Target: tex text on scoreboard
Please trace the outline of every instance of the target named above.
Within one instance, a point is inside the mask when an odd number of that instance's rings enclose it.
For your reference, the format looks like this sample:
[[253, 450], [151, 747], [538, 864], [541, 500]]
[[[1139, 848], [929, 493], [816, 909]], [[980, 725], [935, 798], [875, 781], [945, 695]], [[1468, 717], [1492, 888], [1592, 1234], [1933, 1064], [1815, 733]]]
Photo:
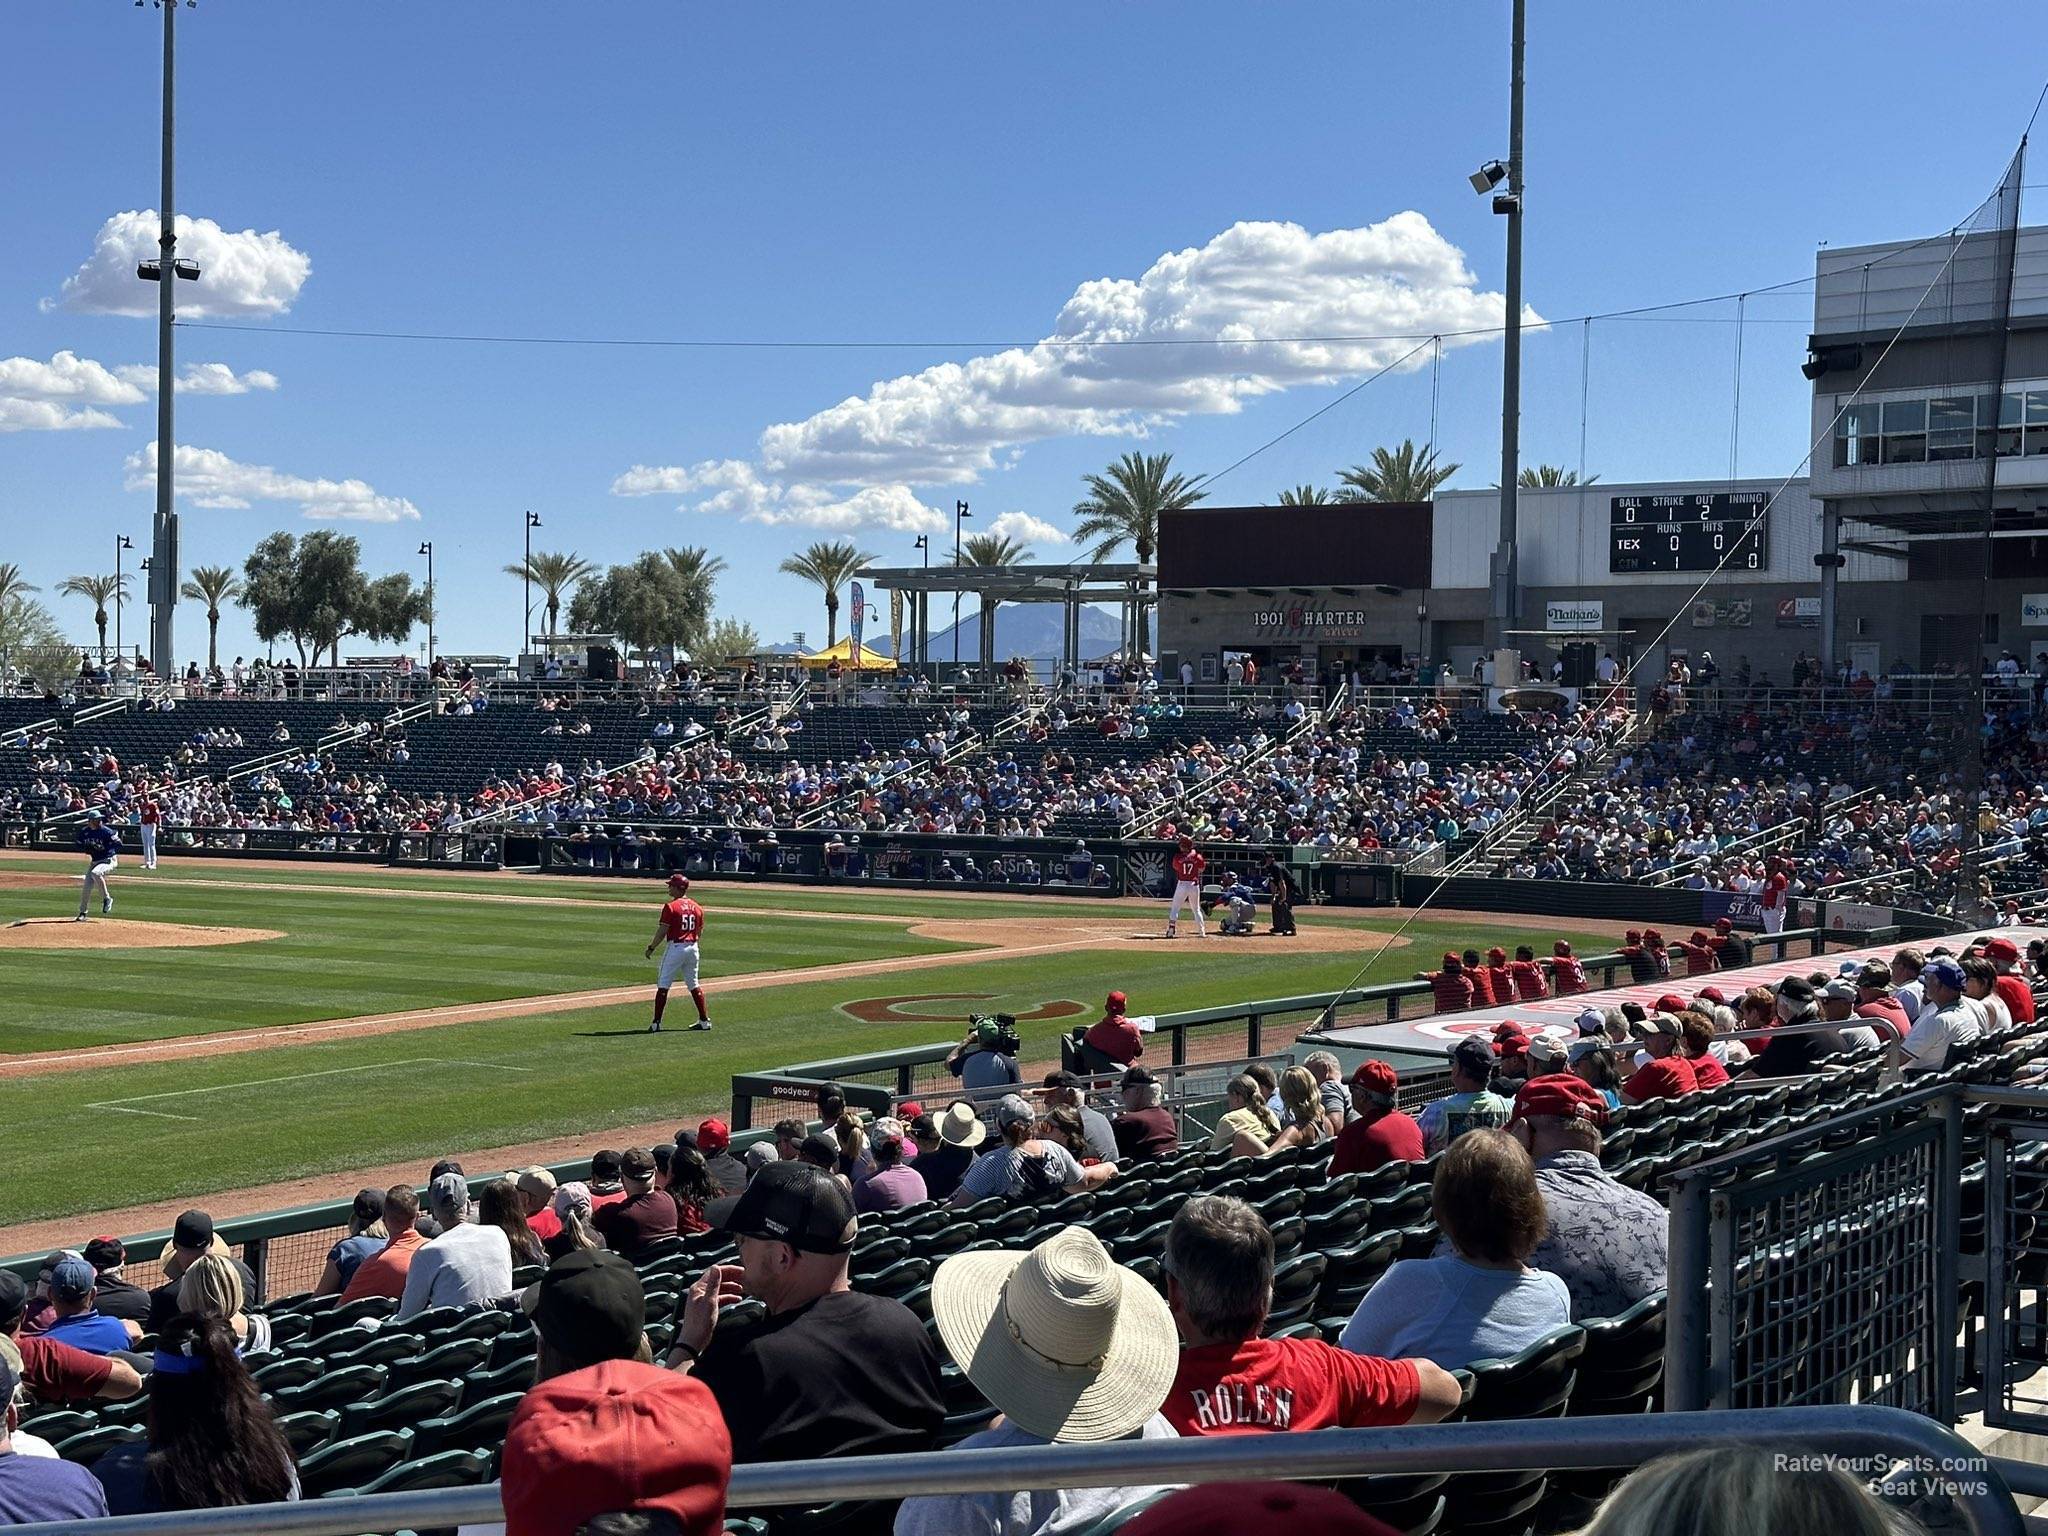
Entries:
[[1650, 572], [1760, 572], [1768, 567], [1768, 493], [1759, 491], [1610, 497], [1609, 571], [1615, 574]]

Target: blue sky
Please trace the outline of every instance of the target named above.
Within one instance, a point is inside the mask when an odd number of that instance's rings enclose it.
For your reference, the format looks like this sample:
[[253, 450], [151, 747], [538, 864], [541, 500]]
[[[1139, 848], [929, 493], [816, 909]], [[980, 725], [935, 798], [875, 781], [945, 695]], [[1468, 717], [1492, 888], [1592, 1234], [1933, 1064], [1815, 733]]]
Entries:
[[[844, 535], [891, 563], [958, 497], [1034, 536], [1039, 559], [1062, 559], [1081, 474], [1138, 445], [1213, 472], [1324, 404], [1410, 342], [1254, 349], [1084, 347], [989, 356], [1045, 336], [1355, 334], [1454, 328], [1499, 309], [1502, 228], [1464, 177], [1506, 146], [1506, 0], [1431, 6], [1368, 3], [1003, 6], [333, 5], [210, 0], [180, 14], [180, 210], [228, 232], [200, 288], [244, 331], [180, 330], [181, 362], [218, 365], [181, 397], [185, 563], [235, 563], [273, 528], [345, 527], [374, 571], [421, 568], [419, 541], [435, 541], [444, 651], [508, 651], [517, 639], [521, 514], [541, 512], [539, 544], [610, 562], [665, 543], [703, 543], [730, 563], [717, 605], [776, 639], [824, 628], [816, 591], [774, 572], [791, 548]], [[2039, 51], [1985, 44], [2027, 34], [2029, 7], [1988, 3], [1957, 29], [1924, 5], [1653, 7], [1592, 1], [1531, 7], [1527, 304], [1551, 320], [1810, 277], [1814, 246], [1915, 236], [1952, 225], [1993, 185], [2041, 88]], [[120, 274], [129, 252], [114, 215], [156, 207], [158, 13], [114, 0], [10, 6], [0, 24], [0, 78], [16, 133], [0, 172], [0, 553], [47, 590], [68, 574], [108, 569], [117, 532], [148, 542], [149, 385], [152, 321], [103, 311], [154, 293]], [[1730, 465], [1735, 305], [1592, 327], [1585, 462], [1608, 479], [1725, 475]], [[1218, 483], [1212, 500], [1254, 503], [1431, 427], [1429, 348], [1417, 359]], [[1807, 445], [1801, 358], [1810, 294], [1801, 288], [1744, 307], [1740, 472], [1791, 473]], [[1496, 478], [1500, 351], [1485, 339], [1444, 350], [1435, 435], [1467, 486]], [[1523, 459], [1580, 462], [1582, 326], [1530, 337]], [[438, 344], [285, 334], [288, 327], [506, 335], [977, 344], [973, 346], [749, 350]], [[180, 605], [180, 660], [203, 652], [203, 618]], [[228, 652], [255, 649], [239, 612], [222, 625]], [[90, 614], [66, 598], [58, 618], [83, 638]]]

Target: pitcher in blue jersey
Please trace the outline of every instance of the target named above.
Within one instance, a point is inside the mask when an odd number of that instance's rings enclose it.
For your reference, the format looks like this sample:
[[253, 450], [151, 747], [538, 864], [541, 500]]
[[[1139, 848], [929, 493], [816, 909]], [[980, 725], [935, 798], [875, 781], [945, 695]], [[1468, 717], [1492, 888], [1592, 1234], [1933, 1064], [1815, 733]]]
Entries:
[[111, 914], [114, 904], [106, 877], [118, 867], [119, 837], [100, 812], [90, 810], [76, 837], [76, 844], [87, 853], [90, 862], [81, 884], [80, 908], [75, 921], [86, 922], [91, 891], [96, 883], [100, 891], [102, 916]]

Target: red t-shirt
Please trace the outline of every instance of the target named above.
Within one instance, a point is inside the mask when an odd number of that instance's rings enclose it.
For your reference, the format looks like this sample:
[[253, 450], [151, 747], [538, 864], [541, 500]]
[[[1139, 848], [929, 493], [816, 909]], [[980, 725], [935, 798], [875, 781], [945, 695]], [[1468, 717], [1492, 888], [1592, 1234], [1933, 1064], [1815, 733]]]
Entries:
[[1674, 947], [1681, 950], [1687, 959], [1687, 977], [1707, 974], [1715, 971], [1719, 968], [1713, 947], [1706, 945], [1699, 945], [1683, 942]]
[[1360, 1118], [1345, 1126], [1337, 1137], [1329, 1168], [1330, 1177], [1355, 1172], [1372, 1172], [1392, 1161], [1420, 1161], [1424, 1155], [1423, 1139], [1417, 1123], [1411, 1116], [1396, 1110], [1382, 1113], [1370, 1120]]
[[684, 943], [696, 943], [703, 929], [704, 913], [700, 905], [688, 897], [679, 897], [664, 904], [661, 910], [660, 921], [661, 933], [669, 942]]
[[1995, 977], [1994, 988], [1999, 998], [2005, 1002], [2015, 1023], [2032, 1023], [2036, 1017], [2035, 1003], [2031, 990], [2018, 975], [2001, 973]]
[[43, 1403], [78, 1403], [92, 1400], [103, 1389], [111, 1373], [111, 1359], [40, 1335], [20, 1334], [14, 1340], [23, 1359], [23, 1380], [35, 1397]]
[[1106, 1017], [1092, 1026], [1084, 1035], [1084, 1043], [1095, 1048], [1120, 1065], [1129, 1065], [1143, 1053], [1142, 1032], [1122, 1014]]
[[1420, 1381], [1413, 1363], [1353, 1354], [1315, 1339], [1251, 1339], [1182, 1350], [1174, 1383], [1159, 1411], [1181, 1436], [1399, 1425], [1412, 1419], [1420, 1400]]
[[1854, 1011], [1857, 1017], [1881, 1022], [1890, 1026], [1896, 1032], [1892, 1038], [1902, 1040], [1911, 1031], [1912, 1023], [1896, 996], [1886, 995], [1870, 1003], [1859, 1005]]
[[1185, 882], [1198, 882], [1206, 866], [1206, 858], [1197, 850], [1190, 850], [1185, 853], [1176, 853], [1171, 860], [1172, 867], [1178, 881]]
[[1648, 1061], [1629, 1077], [1622, 1088], [1623, 1097], [1634, 1103], [1641, 1103], [1653, 1098], [1682, 1096], [1696, 1091], [1700, 1085], [1692, 1061], [1675, 1054], [1667, 1057]]
[[1532, 960], [1526, 961], [1518, 959], [1510, 963], [1508, 968], [1513, 980], [1516, 1000], [1532, 1000], [1545, 998], [1548, 994], [1547, 980], [1540, 966]]
[[1720, 1086], [1730, 1080], [1730, 1076], [1721, 1062], [1709, 1054], [1687, 1059], [1693, 1070], [1697, 1088], [1704, 1090]]
[[536, 1239], [544, 1243], [549, 1239], [558, 1235], [561, 1230], [561, 1220], [550, 1204], [528, 1217], [529, 1227]]
[[1511, 965], [1504, 963], [1498, 966], [1488, 965], [1485, 972], [1490, 981], [1496, 1004], [1508, 1004], [1516, 999], [1516, 984]]
[[1436, 1012], [1458, 1011], [1470, 1008], [1474, 1005], [1474, 985], [1467, 973], [1442, 971], [1426, 975], [1433, 989]]
[[1490, 1007], [1509, 999], [1497, 996], [1491, 975], [1484, 967], [1472, 967], [1465, 970], [1462, 975], [1471, 983], [1474, 1007]]

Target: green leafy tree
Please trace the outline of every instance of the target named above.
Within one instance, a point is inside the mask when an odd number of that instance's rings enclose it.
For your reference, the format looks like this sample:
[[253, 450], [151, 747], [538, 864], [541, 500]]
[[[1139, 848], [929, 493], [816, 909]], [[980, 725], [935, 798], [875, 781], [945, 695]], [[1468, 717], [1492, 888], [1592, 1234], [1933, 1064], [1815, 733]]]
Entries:
[[816, 584], [822, 589], [828, 622], [827, 648], [837, 643], [837, 619], [840, 606], [839, 588], [873, 560], [873, 556], [860, 550], [850, 541], [814, 543], [802, 553], [784, 560], [779, 567], [781, 572]]
[[726, 561], [697, 546], [668, 547], [661, 552], [682, 586], [687, 619], [686, 632], [687, 647], [692, 649], [701, 644], [709, 626], [717, 578], [726, 568]]
[[56, 589], [58, 593], [86, 598], [94, 604], [94, 621], [98, 634], [99, 649], [103, 657], [107, 649], [108, 604], [126, 600], [129, 578], [123, 573], [117, 577], [113, 575], [76, 575], [66, 578]]
[[0, 674], [32, 680], [47, 693], [59, 692], [77, 672], [78, 652], [64, 637], [46, 606], [24, 594], [35, 589], [18, 585], [11, 593], [0, 597]]
[[1306, 484], [1302, 484], [1290, 489], [1284, 490], [1279, 494], [1277, 504], [1285, 506], [1304, 506], [1332, 504], [1339, 498], [1327, 488]]
[[194, 568], [189, 579], [182, 584], [181, 596], [206, 603], [209, 632], [209, 670], [217, 666], [217, 633], [223, 605], [240, 595], [243, 586], [232, 567], [199, 566]]
[[751, 656], [760, 650], [760, 636], [753, 626], [737, 619], [725, 617], [714, 620], [708, 627], [697, 657], [699, 661], [714, 667], [726, 664], [729, 660]]
[[665, 553], [644, 552], [630, 565], [613, 565], [600, 576], [587, 579], [578, 587], [570, 606], [570, 625], [578, 631], [616, 634], [631, 650], [648, 651], [667, 644], [688, 649], [700, 636], [702, 623], [696, 595]]
[[1546, 463], [1532, 467], [1524, 467], [1518, 472], [1516, 484], [1520, 488], [1558, 488], [1593, 484], [1600, 478], [1598, 474], [1589, 475], [1582, 481], [1577, 471]]
[[429, 594], [413, 589], [411, 577], [401, 572], [372, 580], [360, 568], [360, 545], [354, 537], [320, 529], [301, 538], [280, 531], [263, 539], [245, 562], [238, 604], [251, 612], [257, 634], [267, 645], [288, 638], [297, 650], [301, 665], [316, 664], [324, 651], [339, 666], [340, 640], [356, 634], [383, 643], [402, 643], [413, 627], [429, 617]]
[[[1184, 509], [1206, 498], [1206, 493], [1196, 489], [1196, 482], [1171, 470], [1171, 454], [1146, 455], [1128, 452], [1103, 472], [1085, 477], [1088, 493], [1075, 507], [1077, 541], [1094, 541], [1088, 558], [1099, 564], [1128, 543], [1140, 565], [1151, 565], [1158, 547], [1159, 520], [1163, 513]], [[1148, 652], [1148, 625], [1141, 612], [1137, 633], [1138, 650]]]
[[1436, 491], [1456, 473], [1460, 464], [1439, 464], [1434, 446], [1419, 450], [1412, 440], [1404, 440], [1397, 449], [1375, 448], [1369, 464], [1356, 464], [1339, 473], [1344, 486], [1339, 492], [1340, 499], [1351, 502], [1395, 503], [1431, 501]]
[[596, 574], [599, 568], [592, 562], [572, 552], [534, 552], [530, 560], [503, 567], [504, 573], [524, 582], [529, 581], [543, 590], [547, 633], [555, 634], [560, 609], [564, 596], [574, 584]]

